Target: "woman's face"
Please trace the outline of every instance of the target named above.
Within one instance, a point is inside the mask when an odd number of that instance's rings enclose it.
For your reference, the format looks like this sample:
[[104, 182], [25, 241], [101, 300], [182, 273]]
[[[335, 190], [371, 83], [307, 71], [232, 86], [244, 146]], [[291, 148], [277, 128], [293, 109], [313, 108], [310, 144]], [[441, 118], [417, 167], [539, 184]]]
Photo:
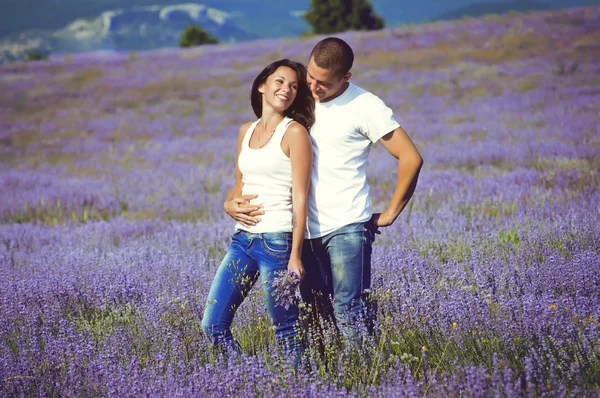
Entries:
[[263, 94], [263, 104], [268, 104], [274, 109], [282, 113], [292, 105], [296, 97], [298, 88], [298, 76], [294, 70], [285, 66], [280, 66], [274, 73], [270, 75], [264, 83], [260, 85], [258, 91]]

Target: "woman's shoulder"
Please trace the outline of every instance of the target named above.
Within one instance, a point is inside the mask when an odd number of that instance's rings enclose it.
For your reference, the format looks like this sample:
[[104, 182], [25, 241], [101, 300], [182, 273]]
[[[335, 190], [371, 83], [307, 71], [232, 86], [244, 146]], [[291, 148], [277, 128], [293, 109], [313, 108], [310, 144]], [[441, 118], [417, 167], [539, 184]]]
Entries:
[[250, 128], [256, 121], [250, 121], [241, 125], [240, 130], [239, 128], [238, 138], [242, 138], [244, 137], [246, 133]]
[[244, 133], [249, 129], [251, 125], [255, 123], [257, 121], [249, 121], [243, 124], [242, 124], [239, 131]]
[[285, 135], [291, 135], [293, 136], [306, 134], [307, 130], [302, 124], [295, 120], [291, 119], [288, 123]]

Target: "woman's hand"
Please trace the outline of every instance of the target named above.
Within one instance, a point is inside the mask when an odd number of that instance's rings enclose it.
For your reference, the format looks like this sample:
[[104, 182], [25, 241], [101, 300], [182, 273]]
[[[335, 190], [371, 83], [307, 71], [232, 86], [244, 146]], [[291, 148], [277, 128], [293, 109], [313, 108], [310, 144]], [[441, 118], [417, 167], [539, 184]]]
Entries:
[[300, 258], [293, 256], [295, 257], [291, 257], [288, 263], [288, 270], [292, 271], [293, 272], [299, 277], [300, 281], [301, 282], [302, 282], [304, 278], [305, 272], [303, 265]]

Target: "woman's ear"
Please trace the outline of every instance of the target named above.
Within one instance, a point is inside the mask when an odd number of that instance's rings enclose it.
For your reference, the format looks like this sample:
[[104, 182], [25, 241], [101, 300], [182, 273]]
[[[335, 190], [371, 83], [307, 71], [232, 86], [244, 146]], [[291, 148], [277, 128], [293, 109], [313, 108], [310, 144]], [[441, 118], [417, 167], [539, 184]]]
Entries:
[[264, 83], [262, 84], [258, 87], [258, 92], [262, 94], [264, 94]]

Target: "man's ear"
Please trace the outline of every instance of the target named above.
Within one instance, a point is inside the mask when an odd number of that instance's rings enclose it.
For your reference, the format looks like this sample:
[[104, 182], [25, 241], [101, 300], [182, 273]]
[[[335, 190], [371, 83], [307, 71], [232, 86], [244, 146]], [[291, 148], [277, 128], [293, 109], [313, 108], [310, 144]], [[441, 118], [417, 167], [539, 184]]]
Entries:
[[344, 83], [348, 82], [351, 77], [352, 74], [349, 72], [347, 72], [347, 73], [343, 75], [342, 79]]

